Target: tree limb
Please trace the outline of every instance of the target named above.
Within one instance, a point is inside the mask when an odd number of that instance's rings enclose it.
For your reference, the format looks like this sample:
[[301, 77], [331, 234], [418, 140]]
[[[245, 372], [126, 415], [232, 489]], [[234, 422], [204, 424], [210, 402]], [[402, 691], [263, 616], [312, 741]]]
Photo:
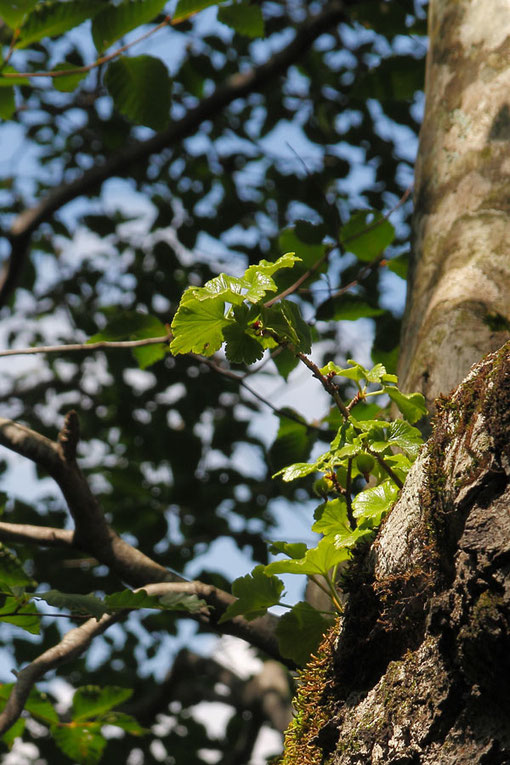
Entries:
[[[123, 581], [131, 586], [146, 589], [150, 586], [194, 594], [205, 600], [210, 609], [208, 613], [189, 614], [209, 629], [220, 634], [230, 634], [243, 639], [271, 656], [293, 667], [293, 662], [281, 659], [275, 632], [277, 618], [271, 613], [250, 622], [242, 617], [236, 617], [220, 625], [219, 620], [225, 611], [235, 600], [232, 595], [216, 587], [198, 581], [190, 582], [162, 566], [120, 537], [107, 523], [99, 503], [90, 488], [76, 461], [67, 462], [60, 445], [26, 427], [0, 417], [0, 444], [31, 460], [46, 470], [57, 483], [63, 494], [74, 522], [73, 543], [75, 547], [88, 553], [107, 566]], [[52, 537], [48, 532], [41, 534], [47, 540]]]
[[294, 40], [264, 63], [245, 72], [240, 72], [230, 78], [179, 120], [171, 123], [169, 127], [145, 141], [134, 143], [101, 164], [93, 167], [71, 182], [62, 184], [48, 193], [38, 204], [20, 214], [14, 222], [8, 237], [11, 245], [11, 251], [0, 278], [0, 307], [4, 305], [18, 284], [28, 253], [31, 235], [42, 222], [49, 220], [55, 212], [77, 197], [97, 191], [105, 180], [113, 176], [123, 176], [133, 164], [147, 161], [150, 156], [174, 145], [185, 138], [196, 133], [202, 123], [213, 118], [236, 99], [261, 90], [298, 60], [320, 35], [331, 30], [332, 26], [345, 19], [344, 1], [332, 0], [324, 9], [297, 28]]

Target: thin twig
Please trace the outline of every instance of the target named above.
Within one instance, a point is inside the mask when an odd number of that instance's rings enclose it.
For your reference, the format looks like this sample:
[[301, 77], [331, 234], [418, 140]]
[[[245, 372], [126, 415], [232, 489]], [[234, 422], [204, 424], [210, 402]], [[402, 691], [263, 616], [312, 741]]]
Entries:
[[0, 357], [20, 355], [29, 355], [51, 353], [80, 352], [87, 352], [102, 349], [124, 349], [135, 348], [158, 344], [169, 343], [172, 339], [172, 335], [168, 334], [162, 337], [125, 341], [102, 341], [91, 343], [70, 344], [57, 346], [44, 346], [19, 349], [12, 349], [0, 351]]
[[133, 46], [149, 37], [164, 27], [173, 25], [172, 18], [168, 15], [161, 23], [136, 39], [122, 46], [108, 55], [99, 58], [91, 64], [79, 67], [61, 70], [30, 72], [18, 72], [0, 73], [1, 78], [15, 79], [39, 77], [45, 77], [56, 78], [79, 74], [88, 72], [117, 57]]
[[327, 259], [333, 247], [328, 247], [324, 255], [319, 258], [313, 266], [312, 266], [290, 286], [279, 294], [268, 301], [264, 303], [264, 307], [268, 308], [277, 302], [283, 299], [297, 290]]
[[349, 420], [350, 413], [341, 398], [338, 390], [335, 384], [326, 376], [321, 373], [319, 367], [307, 357], [304, 353], [299, 352], [295, 355], [311, 370], [314, 377], [319, 380], [326, 392], [332, 397], [345, 420]]

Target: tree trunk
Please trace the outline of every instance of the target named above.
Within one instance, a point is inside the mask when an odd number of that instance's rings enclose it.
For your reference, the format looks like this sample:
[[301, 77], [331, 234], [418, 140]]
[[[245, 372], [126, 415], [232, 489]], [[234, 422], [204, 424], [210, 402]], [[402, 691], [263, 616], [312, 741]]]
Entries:
[[[413, 251], [402, 345], [401, 384], [407, 390], [421, 390], [436, 413], [432, 434], [408, 477], [402, 494], [383, 526], [373, 547], [353, 561], [348, 587], [349, 595], [345, 614], [304, 673], [296, 701], [297, 715], [286, 737], [284, 765], [379, 763], [502, 764], [510, 761], [510, 547], [510, 342], [497, 351], [510, 336], [510, 217], [510, 161], [508, 151], [510, 129], [510, 0], [486, 4], [469, 0], [431, 0], [429, 12], [430, 49], [427, 62], [425, 115], [416, 170]], [[449, 397], [434, 398], [459, 385]], [[471, 366], [489, 351], [494, 351], [470, 370]]]
[[305, 671], [297, 704], [299, 713], [287, 738], [285, 763], [333, 763], [339, 765], [374, 763], [416, 763], [450, 765], [510, 762], [510, 698], [508, 692], [510, 660], [510, 342], [478, 364], [450, 398], [440, 399], [433, 434], [412, 469], [401, 495], [370, 550], [354, 562], [350, 575], [348, 604], [333, 644], [331, 634], [317, 661]]
[[401, 387], [410, 391], [421, 390], [430, 406], [440, 393], [446, 393], [463, 379], [472, 365], [488, 352], [500, 347], [510, 336], [510, 262], [507, 245], [510, 240], [510, 157], [508, 151], [510, 133], [510, 0], [493, 0], [489, 3], [471, 1], [431, 0], [429, 11], [429, 50], [426, 73], [426, 106], [415, 173], [415, 210], [413, 224], [413, 245], [400, 365]]

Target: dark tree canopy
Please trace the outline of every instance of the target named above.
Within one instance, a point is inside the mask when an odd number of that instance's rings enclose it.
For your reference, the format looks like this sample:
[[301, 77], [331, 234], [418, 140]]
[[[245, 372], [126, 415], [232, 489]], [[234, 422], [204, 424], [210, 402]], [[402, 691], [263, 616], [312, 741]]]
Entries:
[[[426, 42], [424, 5], [398, 0], [234, 3], [133, 1], [127, 2], [0, 2], [3, 67], [0, 73], [1, 217], [1, 347], [7, 349], [163, 337], [187, 285], [202, 285], [223, 270], [238, 276], [249, 266], [294, 250], [304, 263], [275, 279], [280, 293], [311, 269], [295, 297], [318, 345], [316, 364], [356, 358], [360, 340], [344, 340], [346, 321], [360, 320], [361, 342], [371, 347], [371, 359], [395, 373], [409, 244], [410, 187], [421, 111]], [[93, 504], [97, 502], [109, 527], [152, 561], [121, 564], [122, 548], [102, 525], [72, 530], [68, 508], [73, 487], [44, 444], [34, 459], [41, 485], [28, 484], [11, 457], [2, 464], [7, 487], [0, 537], [40, 586], [70, 593], [110, 593], [163, 580], [157, 570], [199, 580], [220, 611], [234, 579], [203, 556], [227, 539], [252, 562], [266, 564], [283, 497], [290, 518], [309, 507], [313, 476], [294, 485], [271, 479], [276, 470], [326, 448], [340, 422], [324, 398], [324, 420], [303, 425], [263, 394], [288, 378], [298, 361], [286, 351], [251, 369], [222, 357], [172, 356], [162, 343], [134, 350], [98, 350], [52, 353], [15, 362], [2, 357], [1, 415], [51, 439], [72, 442]], [[88, 685], [132, 688], [133, 696], [119, 707], [149, 729], [158, 713], [170, 715], [174, 723], [140, 738], [128, 735], [108, 741], [105, 755], [123, 761], [161, 762], [204, 763], [211, 748], [221, 763], [247, 762], [262, 724], [278, 725], [260, 697], [216, 662], [182, 646], [210, 646], [190, 633], [231, 633], [250, 640], [249, 627], [174, 611], [141, 610], [131, 614], [56, 671], [75, 688]], [[3, 623], [0, 634], [8, 654], [0, 680], [12, 683], [12, 672], [57, 644], [72, 624], [67, 618], [40, 618], [40, 637]], [[188, 710], [201, 701], [223, 701], [235, 710], [222, 738], [212, 737]], [[396, 235], [389, 247], [349, 248], [349, 238], [391, 212]], [[51, 738], [29, 723], [22, 734], [48, 763], [69, 762]], [[261, 412], [279, 437], [273, 443], [251, 425]], [[278, 659], [277, 644], [253, 635], [252, 645]], [[38, 545], [32, 526], [61, 530]], [[109, 55], [158, 26], [158, 30], [117, 57]], [[2, 444], [22, 436], [3, 425]], [[75, 71], [66, 77], [35, 77], [58, 69]], [[8, 524], [30, 524], [30, 533], [14, 532]], [[47, 476], [55, 477], [68, 503]]]

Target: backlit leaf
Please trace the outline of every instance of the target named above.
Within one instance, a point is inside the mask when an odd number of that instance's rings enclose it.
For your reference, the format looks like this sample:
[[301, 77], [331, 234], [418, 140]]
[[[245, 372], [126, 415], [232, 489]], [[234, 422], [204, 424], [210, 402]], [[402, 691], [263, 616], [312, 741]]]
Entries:
[[268, 608], [278, 603], [284, 588], [283, 582], [275, 576], [265, 575], [263, 566], [257, 566], [251, 573], [237, 579], [232, 584], [232, 593], [239, 599], [234, 603], [230, 605], [220, 619], [220, 624], [237, 615], [244, 615], [249, 621], [265, 614]]

